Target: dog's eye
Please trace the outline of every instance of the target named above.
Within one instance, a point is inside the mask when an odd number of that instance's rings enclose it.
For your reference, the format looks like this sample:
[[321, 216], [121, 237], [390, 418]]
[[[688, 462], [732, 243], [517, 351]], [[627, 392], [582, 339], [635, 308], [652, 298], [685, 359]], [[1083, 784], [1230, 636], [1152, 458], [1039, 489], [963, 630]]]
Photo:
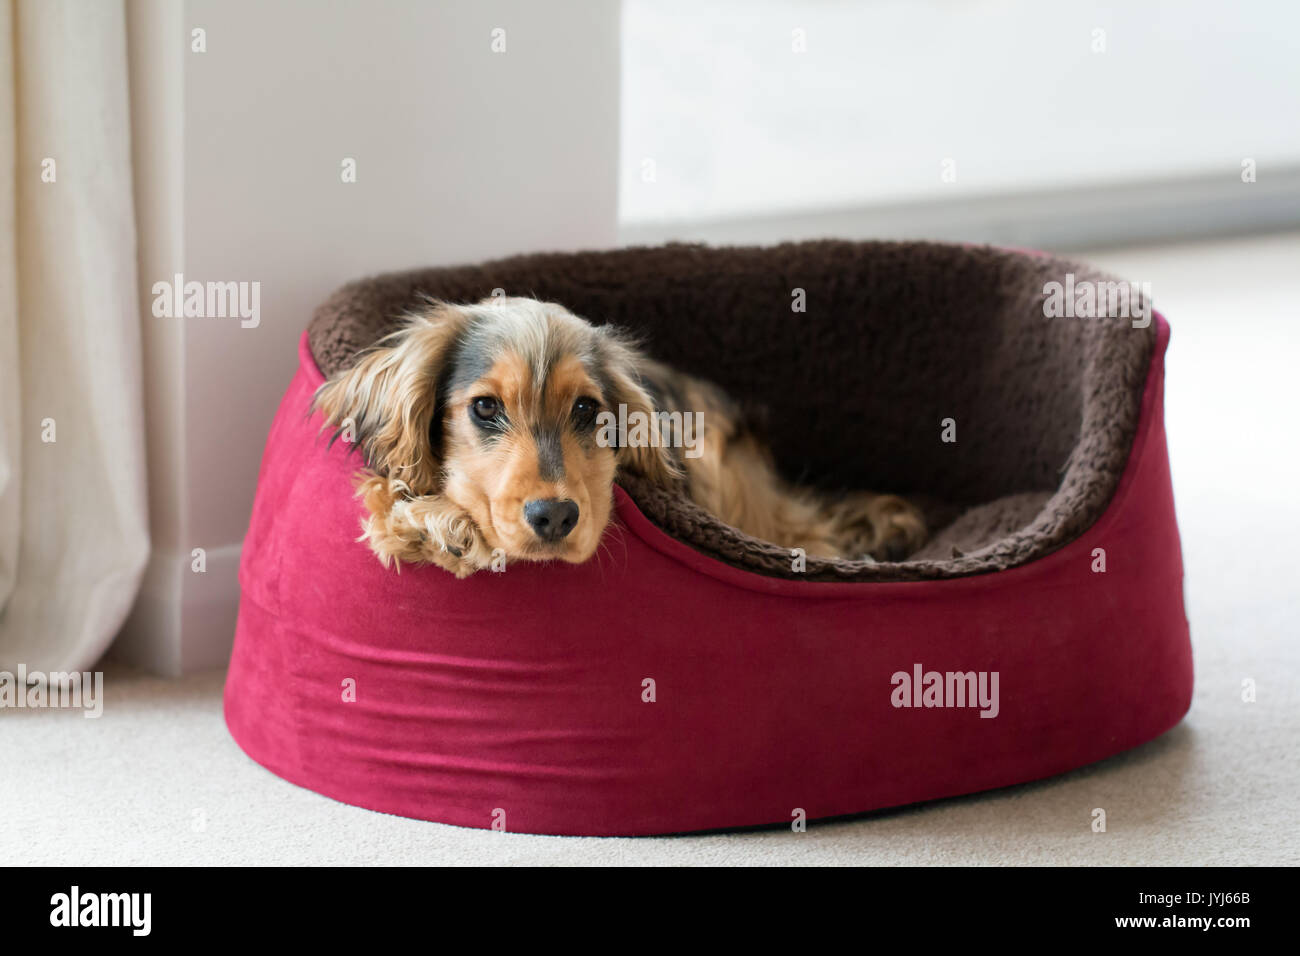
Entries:
[[474, 398], [471, 406], [474, 415], [482, 421], [491, 421], [500, 415], [500, 404], [497, 399], [487, 396]]
[[576, 420], [581, 423], [586, 423], [592, 421], [600, 404], [594, 399], [586, 396], [577, 399], [573, 406], [573, 415]]

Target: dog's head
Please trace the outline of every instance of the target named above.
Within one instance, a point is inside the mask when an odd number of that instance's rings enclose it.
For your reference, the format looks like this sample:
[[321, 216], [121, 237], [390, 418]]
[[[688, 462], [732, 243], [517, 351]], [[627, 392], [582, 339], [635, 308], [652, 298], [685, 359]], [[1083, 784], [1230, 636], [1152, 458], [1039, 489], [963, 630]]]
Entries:
[[664, 447], [617, 447], [602, 434], [603, 411], [617, 414], [620, 405], [654, 419], [654, 404], [639, 375], [642, 356], [613, 329], [593, 326], [558, 305], [524, 298], [493, 298], [474, 305], [432, 304], [319, 388], [314, 401], [330, 425], [356, 443], [373, 473], [402, 482], [410, 497], [441, 494], [472, 516], [488, 546], [502, 549], [509, 559], [586, 561], [597, 548], [611, 512], [613, 480], [621, 466], [661, 482], [671, 481], [678, 472], [672, 456]]

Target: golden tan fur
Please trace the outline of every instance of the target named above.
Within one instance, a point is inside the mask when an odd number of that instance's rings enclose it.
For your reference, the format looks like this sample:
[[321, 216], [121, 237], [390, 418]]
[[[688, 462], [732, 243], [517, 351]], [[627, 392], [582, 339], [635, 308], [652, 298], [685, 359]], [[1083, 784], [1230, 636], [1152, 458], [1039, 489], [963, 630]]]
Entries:
[[[864, 555], [899, 558], [920, 546], [925, 537], [925, 526], [920, 511], [897, 496], [857, 492], [843, 496], [830, 496], [788, 484], [780, 477], [767, 447], [751, 434], [738, 430], [723, 409], [705, 414], [705, 435], [701, 457], [687, 462], [692, 501], [748, 535], [793, 549], [800, 548], [808, 555], [831, 558], [859, 558]], [[697, 400], [707, 400], [707, 395], [696, 395]]]
[[[788, 484], [779, 475], [767, 447], [749, 432], [729, 399], [716, 387], [648, 360], [612, 331], [592, 326], [558, 306], [527, 299], [492, 299], [475, 306], [432, 305], [320, 388], [314, 403], [338, 437], [357, 443], [368, 464], [357, 485], [366, 509], [362, 537], [384, 564], [434, 563], [462, 578], [502, 559], [586, 561], [596, 552], [611, 515], [612, 485], [623, 468], [688, 494], [697, 504], [750, 535], [816, 556], [900, 558], [923, 542], [926, 531], [919, 510], [899, 497], [861, 493], [832, 497]], [[593, 403], [600, 411], [624, 410], [650, 416], [667, 407], [702, 413], [703, 429], [695, 455], [647, 443], [602, 444], [583, 411]], [[557, 540], [547, 539], [525, 518], [524, 505], [540, 501], [572, 502], [578, 510], [572, 529]], [[482, 410], [497, 409], [497, 416], [485, 421]]]

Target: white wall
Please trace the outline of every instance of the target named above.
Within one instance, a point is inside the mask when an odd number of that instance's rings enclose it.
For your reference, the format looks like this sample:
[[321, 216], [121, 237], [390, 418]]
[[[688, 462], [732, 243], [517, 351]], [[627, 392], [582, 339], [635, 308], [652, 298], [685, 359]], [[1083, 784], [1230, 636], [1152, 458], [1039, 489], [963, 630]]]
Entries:
[[[806, 3], [795, 0], [625, 0], [621, 211], [627, 237], [641, 241], [699, 232], [651, 230], [648, 226], [920, 203], [1205, 177], [1241, 191], [1240, 162], [1249, 156], [1258, 162], [1260, 193], [1279, 172], [1300, 166], [1300, 4], [1270, 0], [1132, 0], [1122, 3], [1081, 0], [890, 0]], [[955, 182], [941, 180], [941, 162], [955, 160]], [[644, 182], [641, 163], [655, 161], [655, 182]], [[795, 29], [804, 31], [806, 52], [792, 49]], [[1104, 51], [1094, 52], [1095, 30], [1103, 31]], [[906, 215], [882, 223], [890, 235]]]
[[[316, 304], [348, 279], [379, 271], [482, 259], [520, 251], [610, 246], [616, 238], [618, 119], [618, 6], [583, 2], [371, 2], [327, 5], [299, 0], [191, 0], [179, 6], [148, 0], [132, 0], [131, 29], [141, 251], [142, 310], [146, 333], [154, 561], [138, 606], [116, 653], [169, 674], [224, 663], [233, 635], [238, 549], [247, 525], [266, 431], [296, 363], [296, 343]], [[153, 318], [147, 286], [176, 272], [190, 280], [261, 282], [261, 325], [244, 329], [237, 318]], [[343, 184], [340, 165], [347, 156], [357, 161], [358, 182]], [[207, 550], [207, 572], [190, 571], [192, 548]], [[207, 52], [190, 52], [192, 29], [205, 29]], [[492, 30], [505, 29], [505, 53], [492, 52]]]

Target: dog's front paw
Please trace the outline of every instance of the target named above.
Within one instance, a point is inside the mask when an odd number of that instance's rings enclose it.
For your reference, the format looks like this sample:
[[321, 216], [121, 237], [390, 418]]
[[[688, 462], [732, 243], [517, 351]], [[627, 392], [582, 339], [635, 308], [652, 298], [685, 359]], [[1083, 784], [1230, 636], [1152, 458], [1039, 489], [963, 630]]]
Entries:
[[874, 560], [894, 562], [903, 560], [918, 549], [924, 543], [927, 534], [924, 516], [916, 506], [896, 496], [888, 495], [875, 498], [868, 507], [874, 534], [874, 541], [869, 553]]
[[426, 560], [462, 578], [491, 566], [493, 555], [472, 517], [454, 506], [444, 507], [433, 506], [426, 509], [419, 509], [423, 528], [422, 551]]
[[361, 540], [365, 540], [384, 566], [400, 568], [402, 564], [434, 564], [462, 578], [491, 565], [493, 555], [472, 518], [463, 510], [441, 495], [411, 496], [402, 482], [371, 476], [362, 481], [358, 491], [370, 513], [363, 523]]

